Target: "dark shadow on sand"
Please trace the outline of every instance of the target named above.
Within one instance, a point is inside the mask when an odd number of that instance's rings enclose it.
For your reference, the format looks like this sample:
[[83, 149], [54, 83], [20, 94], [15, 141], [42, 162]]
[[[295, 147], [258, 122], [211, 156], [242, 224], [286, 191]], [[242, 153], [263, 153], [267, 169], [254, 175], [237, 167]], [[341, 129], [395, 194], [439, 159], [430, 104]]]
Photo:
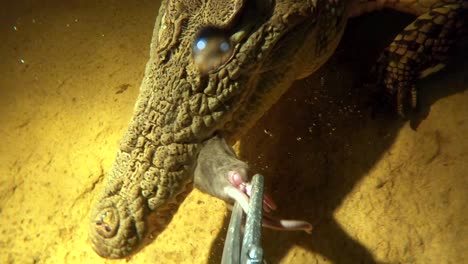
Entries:
[[[396, 33], [413, 19], [409, 16], [386, 11], [356, 19], [351, 21], [340, 46], [330, 62], [318, 72], [303, 81], [297, 82], [269, 112], [243, 138], [241, 149], [242, 159], [248, 161], [252, 168], [252, 173], [261, 173], [266, 176], [266, 184], [279, 206], [278, 215], [299, 219], [306, 219], [314, 225], [313, 233], [309, 235], [299, 232], [283, 232], [264, 230], [262, 241], [268, 263], [278, 263], [287, 253], [293, 244], [317, 253], [335, 263], [376, 263], [370, 251], [344, 231], [334, 219], [333, 214], [353, 188], [390, 147], [405, 121], [392, 114], [371, 117], [369, 106], [372, 92], [361, 85], [363, 78], [382, 49], [393, 37]], [[465, 53], [443, 71], [419, 82], [421, 107], [420, 113], [413, 116], [422, 121], [430, 110], [430, 106], [439, 99], [462, 91], [464, 85], [445, 86], [452, 76], [460, 76], [464, 72], [468, 72], [468, 54]], [[210, 263], [220, 263], [224, 238], [226, 234], [225, 228], [212, 245]], [[225, 218], [226, 227], [230, 217]]]

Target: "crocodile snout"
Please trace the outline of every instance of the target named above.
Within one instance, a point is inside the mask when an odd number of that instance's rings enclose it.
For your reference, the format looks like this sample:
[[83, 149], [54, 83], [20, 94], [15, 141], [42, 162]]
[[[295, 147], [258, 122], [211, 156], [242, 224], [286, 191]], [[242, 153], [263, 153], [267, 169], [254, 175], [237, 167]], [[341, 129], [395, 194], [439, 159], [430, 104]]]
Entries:
[[90, 221], [89, 232], [89, 238], [92, 246], [96, 253], [102, 257], [107, 258], [123, 258], [134, 252], [140, 240], [138, 233], [143, 233], [144, 226], [138, 228], [137, 223], [127, 212], [124, 208], [124, 201], [118, 197], [112, 197], [109, 199], [103, 200], [95, 209], [92, 214], [92, 221]]

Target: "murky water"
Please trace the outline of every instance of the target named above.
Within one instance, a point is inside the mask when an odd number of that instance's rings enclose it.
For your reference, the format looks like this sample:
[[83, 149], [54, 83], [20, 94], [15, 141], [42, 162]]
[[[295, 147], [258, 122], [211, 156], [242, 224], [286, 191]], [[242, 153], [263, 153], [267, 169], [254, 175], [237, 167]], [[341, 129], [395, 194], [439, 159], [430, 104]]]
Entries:
[[[271, 263], [375, 263], [380, 261], [394, 263], [463, 263], [467, 261], [468, 229], [467, 206], [468, 172], [468, 57], [465, 51], [447, 70], [419, 83], [423, 112], [428, 115], [414, 132], [406, 122], [386, 117], [370, 118], [365, 102], [369, 92], [357, 84], [379, 49], [409, 18], [386, 13], [359, 19], [353, 22], [338, 53], [325, 68], [309, 78], [296, 84], [246, 136], [240, 146], [241, 155], [255, 170], [264, 174], [269, 188], [280, 206], [279, 215], [310, 220], [315, 227], [312, 235], [265, 230], [263, 239], [266, 259]], [[3, 4], [0, 13], [0, 176], [0, 263], [190, 263], [219, 263], [229, 214], [223, 202], [194, 191], [184, 203], [168, 228], [155, 241], [128, 260], [114, 261], [105, 260], [96, 255], [87, 242], [89, 210], [95, 196], [101, 189], [115, 155], [118, 143], [129, 121], [148, 57], [151, 34], [159, 4], [155, 1], [49, 1], [18, 1]]]

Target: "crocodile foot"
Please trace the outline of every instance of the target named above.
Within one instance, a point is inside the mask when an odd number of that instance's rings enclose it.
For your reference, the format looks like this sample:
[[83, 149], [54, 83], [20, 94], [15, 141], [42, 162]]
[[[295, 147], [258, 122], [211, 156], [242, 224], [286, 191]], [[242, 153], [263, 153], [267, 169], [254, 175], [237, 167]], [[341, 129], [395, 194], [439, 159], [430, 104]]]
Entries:
[[393, 101], [399, 115], [403, 117], [417, 109], [419, 104], [417, 93], [416, 81], [423, 78], [444, 68], [449, 58], [456, 54], [457, 43], [467, 35], [468, 15], [468, 4], [467, 0], [451, 1], [435, 1], [431, 4], [421, 1], [388, 1], [381, 0], [377, 1], [355, 1], [355, 5], [351, 10], [350, 16], [387, 7], [417, 15], [418, 17], [401, 31], [379, 57], [374, 71], [377, 76], [378, 82], [389, 96], [393, 97]]
[[[228, 202], [237, 201], [241, 206], [245, 212], [248, 212], [251, 189], [252, 188], [247, 176], [248, 165], [244, 162], [238, 159], [230, 146], [220, 137], [216, 136], [205, 142], [199, 154], [194, 174], [195, 182], [195, 187], [206, 193], [224, 200]], [[306, 221], [300, 220], [278, 219], [269, 214], [278, 208], [270, 195], [265, 194], [263, 199], [264, 209], [262, 222], [263, 226], [274, 229], [287, 231], [300, 230], [310, 233], [312, 229], [312, 225]]]

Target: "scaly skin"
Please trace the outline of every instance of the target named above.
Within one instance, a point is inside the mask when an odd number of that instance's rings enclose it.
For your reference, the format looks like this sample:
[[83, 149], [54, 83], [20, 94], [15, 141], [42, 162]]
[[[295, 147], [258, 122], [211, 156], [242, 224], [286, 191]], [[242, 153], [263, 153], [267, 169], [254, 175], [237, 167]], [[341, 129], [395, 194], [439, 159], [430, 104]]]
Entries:
[[[443, 7], [451, 3], [458, 10], [466, 7], [466, 1], [397, 1], [357, 2], [333, 0], [301, 1], [272, 1], [214, 0], [208, 1], [170, 0], [162, 2], [151, 43], [150, 57], [130, 125], [122, 141], [105, 187], [92, 211], [89, 237], [93, 247], [98, 254], [107, 258], [123, 258], [135, 252], [144, 245], [148, 234], [157, 235], [169, 222], [179, 206], [191, 189], [198, 155], [205, 141], [220, 133], [231, 144], [249, 129], [289, 87], [293, 81], [307, 76], [312, 73], [326, 61], [337, 46], [349, 15], [354, 15], [388, 6], [403, 10], [410, 10], [418, 14], [428, 11], [436, 5]], [[217, 61], [204, 65], [194, 59], [194, 44], [199, 32], [208, 26], [219, 30], [229, 38], [232, 50], [222, 61]], [[386, 81], [394, 79], [387, 76]]]

